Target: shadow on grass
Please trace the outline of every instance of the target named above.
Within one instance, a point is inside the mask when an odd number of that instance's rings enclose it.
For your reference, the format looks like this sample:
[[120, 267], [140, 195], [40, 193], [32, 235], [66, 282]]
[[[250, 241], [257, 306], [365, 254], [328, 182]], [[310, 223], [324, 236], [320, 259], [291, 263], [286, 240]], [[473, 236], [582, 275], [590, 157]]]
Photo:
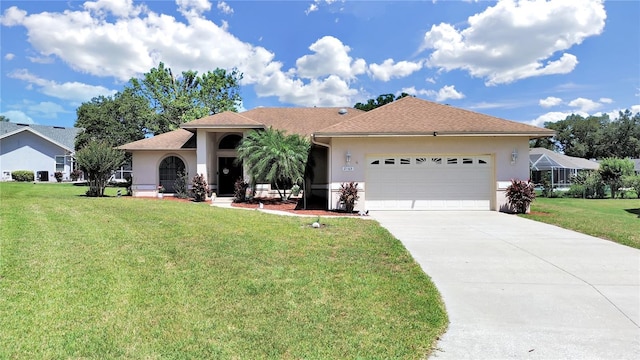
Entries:
[[637, 215], [638, 218], [640, 218], [640, 208], [635, 208], [637, 209], [625, 209], [625, 211], [633, 214]]

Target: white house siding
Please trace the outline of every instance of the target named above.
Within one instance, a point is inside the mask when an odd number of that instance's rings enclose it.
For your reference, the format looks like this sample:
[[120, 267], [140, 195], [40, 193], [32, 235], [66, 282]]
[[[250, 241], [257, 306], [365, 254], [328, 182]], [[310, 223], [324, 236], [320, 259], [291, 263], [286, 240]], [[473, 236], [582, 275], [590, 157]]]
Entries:
[[159, 182], [159, 166], [162, 160], [169, 156], [176, 156], [183, 160], [185, 164], [189, 179], [193, 178], [196, 174], [196, 152], [194, 148], [189, 150], [161, 151], [135, 151], [132, 156], [133, 176], [132, 188], [133, 196], [144, 197], [153, 197], [157, 196], [157, 189]]
[[[528, 155], [528, 137], [452, 137], [442, 136], [434, 137], [427, 137], [379, 137], [357, 138], [333, 138], [331, 142], [331, 154], [330, 181], [331, 195], [329, 199], [329, 208], [334, 209], [338, 207], [339, 190], [341, 183], [355, 181], [359, 183], [360, 191], [360, 198], [356, 205], [356, 210], [366, 210], [367, 192], [366, 178], [367, 172], [367, 166], [366, 159], [380, 155], [416, 156], [423, 155], [449, 155], [490, 156], [492, 164], [491, 177], [490, 181], [492, 185], [489, 210], [500, 210], [506, 208], [505, 189], [512, 179], [516, 178], [525, 180], [529, 178]], [[518, 159], [512, 163], [512, 154], [515, 150], [518, 154]], [[346, 164], [346, 156], [347, 152], [351, 154], [350, 164]]]
[[[3, 138], [0, 143], [0, 173], [11, 172], [18, 170], [30, 170], [34, 172], [34, 176], [40, 171], [47, 171], [49, 174], [49, 181], [56, 181], [54, 175], [56, 171], [56, 156], [62, 156], [70, 154], [67, 150], [28, 131], [22, 131], [13, 135]], [[70, 175], [71, 165], [69, 157], [66, 157], [63, 178], [68, 179]]]

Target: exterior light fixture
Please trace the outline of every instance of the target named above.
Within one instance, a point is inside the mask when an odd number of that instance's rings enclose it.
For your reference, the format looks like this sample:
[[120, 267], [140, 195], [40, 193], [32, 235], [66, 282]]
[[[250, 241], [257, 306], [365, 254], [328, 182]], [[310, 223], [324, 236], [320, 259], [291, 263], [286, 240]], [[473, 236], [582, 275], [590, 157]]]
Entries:
[[351, 155], [350, 151], [347, 151], [345, 156], [346, 160], [346, 164], [349, 165], [351, 160]]
[[515, 147], [511, 154], [511, 163], [513, 164], [517, 161], [518, 155], [517, 147], [516, 149]]

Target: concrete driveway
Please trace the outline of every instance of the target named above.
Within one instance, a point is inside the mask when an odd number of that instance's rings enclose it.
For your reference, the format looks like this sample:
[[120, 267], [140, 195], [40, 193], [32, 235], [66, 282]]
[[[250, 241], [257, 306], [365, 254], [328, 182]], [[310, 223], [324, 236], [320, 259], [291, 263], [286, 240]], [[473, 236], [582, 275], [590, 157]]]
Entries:
[[377, 211], [370, 214], [403, 243], [423, 269], [433, 280], [443, 297], [450, 320], [450, 327], [437, 345], [433, 359], [504, 359], [517, 358], [550, 359], [640, 359], [640, 251], [608, 241], [510, 215], [494, 212], [393, 212]]

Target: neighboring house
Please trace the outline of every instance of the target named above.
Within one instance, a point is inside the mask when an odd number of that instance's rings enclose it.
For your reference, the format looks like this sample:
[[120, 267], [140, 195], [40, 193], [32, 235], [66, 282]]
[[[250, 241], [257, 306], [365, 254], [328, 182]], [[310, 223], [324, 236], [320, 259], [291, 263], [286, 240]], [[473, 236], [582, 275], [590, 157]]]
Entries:
[[76, 135], [81, 129], [49, 126], [11, 123], [7, 122], [0, 122], [0, 172], [3, 181], [11, 180], [11, 172], [18, 170], [30, 170], [34, 172], [35, 179], [39, 181], [55, 181], [54, 173], [58, 171], [63, 173], [63, 179], [69, 179], [73, 166], [74, 143]]
[[631, 159], [634, 163], [634, 168], [635, 174], [640, 175], [640, 159]]
[[544, 174], [550, 173], [551, 188], [569, 188], [573, 177], [577, 175], [580, 171], [591, 170], [597, 170], [599, 167], [599, 163], [593, 160], [569, 156], [555, 152], [551, 150], [543, 148], [533, 148], [529, 150], [529, 158], [531, 170], [531, 179], [534, 184], [542, 184]]
[[314, 177], [307, 181], [307, 192], [326, 198], [327, 209], [339, 208], [338, 198], [340, 184], [351, 181], [358, 182], [360, 198], [355, 209], [365, 210], [506, 210], [507, 206], [504, 192], [512, 179], [529, 179], [528, 143], [531, 138], [554, 136], [553, 131], [410, 97], [406, 97], [368, 112], [348, 108], [258, 108], [241, 113], [225, 112], [182, 124], [181, 129], [118, 147], [133, 154], [133, 196], [155, 196], [160, 183], [170, 192], [177, 171], [184, 169], [190, 178], [197, 174], [203, 174], [213, 191], [221, 197], [233, 194], [233, 184], [239, 178], [246, 177], [246, 169], [236, 162], [236, 146], [247, 132], [271, 127], [293, 133], [309, 136], [312, 142], [312, 156], [315, 160]]

